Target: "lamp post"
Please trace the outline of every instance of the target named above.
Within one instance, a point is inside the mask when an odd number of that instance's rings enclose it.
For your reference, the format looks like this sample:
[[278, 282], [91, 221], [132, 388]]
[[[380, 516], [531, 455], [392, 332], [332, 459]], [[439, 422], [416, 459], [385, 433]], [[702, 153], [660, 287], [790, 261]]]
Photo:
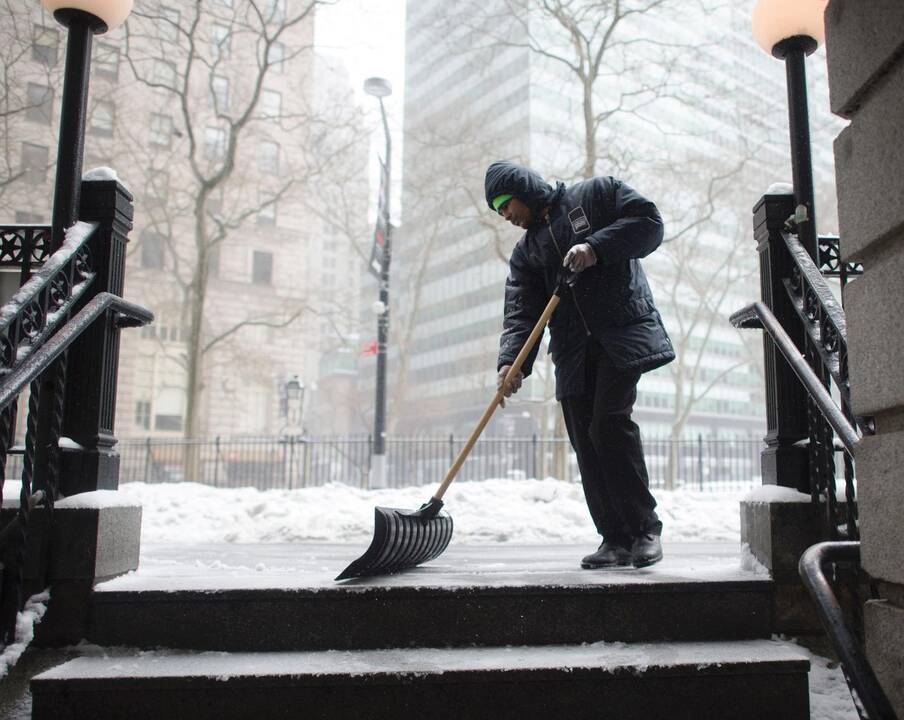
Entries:
[[62, 245], [66, 230], [78, 219], [91, 52], [93, 35], [104, 33], [121, 25], [131, 12], [132, 0], [43, 0], [43, 7], [52, 13], [57, 21], [68, 29], [68, 35], [63, 87], [53, 208], [51, 252]]
[[287, 381], [285, 388], [286, 395], [287, 417], [287, 426], [294, 427], [303, 432], [303, 418], [305, 385], [295, 374], [291, 379]]
[[818, 244], [816, 225], [806, 82], [805, 57], [815, 51], [825, 38], [824, 13], [828, 0], [758, 0], [752, 15], [752, 30], [757, 43], [768, 53], [785, 61], [786, 69], [793, 182], [799, 239], [818, 265]]
[[372, 77], [365, 80], [364, 91], [378, 99], [385, 136], [385, 176], [381, 203], [384, 225], [384, 241], [380, 264], [379, 281], [379, 298], [373, 306], [377, 316], [377, 354], [373, 454], [371, 468], [370, 487], [382, 488], [386, 486], [386, 460], [385, 456], [387, 345], [389, 328], [389, 276], [391, 253], [390, 197], [391, 193], [391, 138], [383, 98], [391, 95], [392, 87], [388, 80], [378, 77]]

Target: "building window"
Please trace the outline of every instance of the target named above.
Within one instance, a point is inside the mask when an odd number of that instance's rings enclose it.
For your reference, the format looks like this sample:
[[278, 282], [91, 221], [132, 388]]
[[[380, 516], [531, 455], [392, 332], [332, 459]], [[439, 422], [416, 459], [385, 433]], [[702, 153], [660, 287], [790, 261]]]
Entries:
[[34, 38], [32, 46], [32, 58], [37, 61], [51, 67], [56, 64], [58, 55], [59, 39], [59, 32], [52, 28], [34, 25]]
[[27, 88], [27, 99], [26, 118], [31, 121], [46, 125], [50, 125], [52, 121], [53, 107], [53, 97], [54, 93], [52, 88], [42, 85], [34, 83], [28, 83]]
[[151, 429], [150, 428], [151, 407], [150, 402], [144, 401], [137, 401], [135, 408], [135, 425], [140, 428], [147, 430]]
[[263, 14], [266, 21], [269, 22], [281, 22], [285, 20], [286, 12], [286, 0], [266, 0]]
[[212, 26], [211, 37], [211, 50], [214, 58], [219, 59], [223, 59], [228, 58], [230, 54], [231, 38], [230, 27], [216, 23]]
[[228, 108], [229, 102], [229, 82], [227, 78], [222, 76], [213, 76], [211, 83], [216, 111], [222, 111]]
[[43, 216], [39, 214], [25, 211], [16, 211], [15, 216], [15, 221], [17, 225], [37, 225], [44, 224]]
[[211, 278], [218, 278], [220, 274], [220, 245], [208, 248], [207, 261], [208, 273]]
[[279, 165], [280, 145], [272, 141], [262, 141], [259, 147], [258, 163], [259, 168], [262, 172], [276, 174], [279, 170]]
[[141, 245], [141, 267], [147, 269], [163, 269], [164, 265], [164, 236], [159, 233], [145, 229], [140, 235]]
[[161, 59], [154, 59], [153, 82], [157, 84], [162, 85], [170, 89], [175, 89], [176, 81], [176, 68], [175, 64]]
[[224, 129], [215, 127], [207, 127], [205, 130], [205, 157], [212, 160], [217, 160], [221, 159], [225, 156], [226, 146], [226, 132]]
[[285, 48], [284, 44], [278, 41], [274, 41], [269, 48], [267, 58], [268, 62], [273, 68], [273, 72], [282, 73], [284, 68], [285, 52]]
[[262, 114], [266, 117], [279, 117], [281, 113], [281, 92], [270, 90], [263, 90], [261, 98], [261, 106]]
[[148, 170], [145, 188], [145, 199], [150, 205], [159, 206], [165, 204], [167, 199], [169, 175], [165, 170]]
[[112, 78], [118, 78], [119, 66], [119, 48], [107, 43], [101, 42], [97, 44], [92, 68], [102, 75]]
[[21, 167], [25, 181], [30, 184], [40, 184], [45, 182], [49, 163], [48, 147], [29, 143], [23, 141], [21, 149]]
[[258, 225], [276, 225], [277, 210], [276, 206], [277, 202], [274, 193], [267, 191], [259, 191], [258, 197], [259, 207], [257, 218]]
[[181, 388], [162, 388], [158, 393], [157, 400], [155, 404], [154, 429], [160, 431], [182, 431], [185, 394]]
[[114, 127], [115, 115], [115, 107], [112, 102], [100, 100], [95, 103], [91, 117], [91, 131], [95, 134], [103, 136], [112, 136]]
[[179, 30], [181, 19], [181, 15], [179, 10], [172, 8], [166, 7], [162, 9], [163, 21], [159, 23], [160, 31], [160, 38], [164, 40], [178, 45], [179, 39]]
[[171, 116], [156, 113], [152, 113], [150, 119], [150, 134], [149, 139], [151, 144], [164, 147], [170, 147], [173, 133], [173, 121]]
[[252, 283], [258, 285], [272, 285], [273, 254], [269, 252], [253, 250], [252, 267]]

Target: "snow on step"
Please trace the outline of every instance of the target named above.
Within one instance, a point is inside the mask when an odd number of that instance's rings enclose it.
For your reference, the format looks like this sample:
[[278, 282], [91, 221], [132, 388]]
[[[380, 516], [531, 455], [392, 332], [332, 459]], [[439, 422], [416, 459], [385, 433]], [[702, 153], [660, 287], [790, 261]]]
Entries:
[[490, 672], [551, 671], [570, 673], [581, 670], [593, 670], [611, 674], [670, 675], [702, 671], [713, 673], [806, 672], [810, 663], [803, 652], [789, 644], [767, 640], [729, 642], [649, 643], [644, 644], [600, 643], [577, 646], [470, 648], [254, 653], [150, 651], [77, 658], [37, 676], [33, 682], [37, 685], [58, 682], [151, 679], [203, 679], [223, 681], [235, 678], [282, 678], [318, 680], [339, 676], [354, 677], [384, 675], [402, 678]]

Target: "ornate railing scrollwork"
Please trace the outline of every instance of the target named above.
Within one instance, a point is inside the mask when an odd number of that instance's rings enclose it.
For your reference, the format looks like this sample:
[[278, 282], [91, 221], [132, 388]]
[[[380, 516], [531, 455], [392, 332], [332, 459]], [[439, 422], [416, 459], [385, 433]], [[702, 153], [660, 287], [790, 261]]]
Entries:
[[70, 232], [62, 247], [18, 290], [4, 307], [0, 320], [0, 379], [23, 363], [36, 348], [60, 326], [94, 279], [88, 243], [97, 224], [78, 223]]
[[819, 271], [823, 276], [840, 278], [842, 286], [846, 284], [850, 277], [862, 274], [863, 270], [862, 263], [842, 263], [840, 255], [840, 239], [836, 236], [820, 236], [818, 240], [819, 254]]
[[0, 267], [21, 267], [25, 264], [32, 265], [42, 264], [48, 256], [51, 239], [51, 230], [49, 226], [31, 225], [0, 225]]

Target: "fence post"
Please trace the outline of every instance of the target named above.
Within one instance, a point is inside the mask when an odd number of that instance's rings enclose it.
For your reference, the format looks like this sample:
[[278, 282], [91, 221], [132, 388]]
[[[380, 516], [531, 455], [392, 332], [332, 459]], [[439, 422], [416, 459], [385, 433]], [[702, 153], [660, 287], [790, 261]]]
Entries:
[[535, 432], [532, 437], [532, 451], [533, 465], [532, 474], [535, 479], [537, 479], [538, 461], [538, 438]]
[[698, 472], [699, 488], [702, 492], [704, 488], [704, 479], [703, 456], [703, 442], [702, 435], [698, 434], [697, 440], [698, 460]]
[[220, 460], [220, 437], [219, 435], [215, 437], [215, 446], [214, 469], [214, 476], [213, 481], [214, 487], [218, 487], [218, 472]]
[[367, 438], [368, 456], [367, 473], [362, 477], [361, 484], [362, 488], [369, 489], [369, 480], [371, 475], [373, 452], [373, 438], [372, 434], [368, 434]]
[[148, 436], [146, 439], [146, 450], [144, 468], [144, 483], [147, 484], [148, 480], [150, 466], [151, 460], [151, 438]]

